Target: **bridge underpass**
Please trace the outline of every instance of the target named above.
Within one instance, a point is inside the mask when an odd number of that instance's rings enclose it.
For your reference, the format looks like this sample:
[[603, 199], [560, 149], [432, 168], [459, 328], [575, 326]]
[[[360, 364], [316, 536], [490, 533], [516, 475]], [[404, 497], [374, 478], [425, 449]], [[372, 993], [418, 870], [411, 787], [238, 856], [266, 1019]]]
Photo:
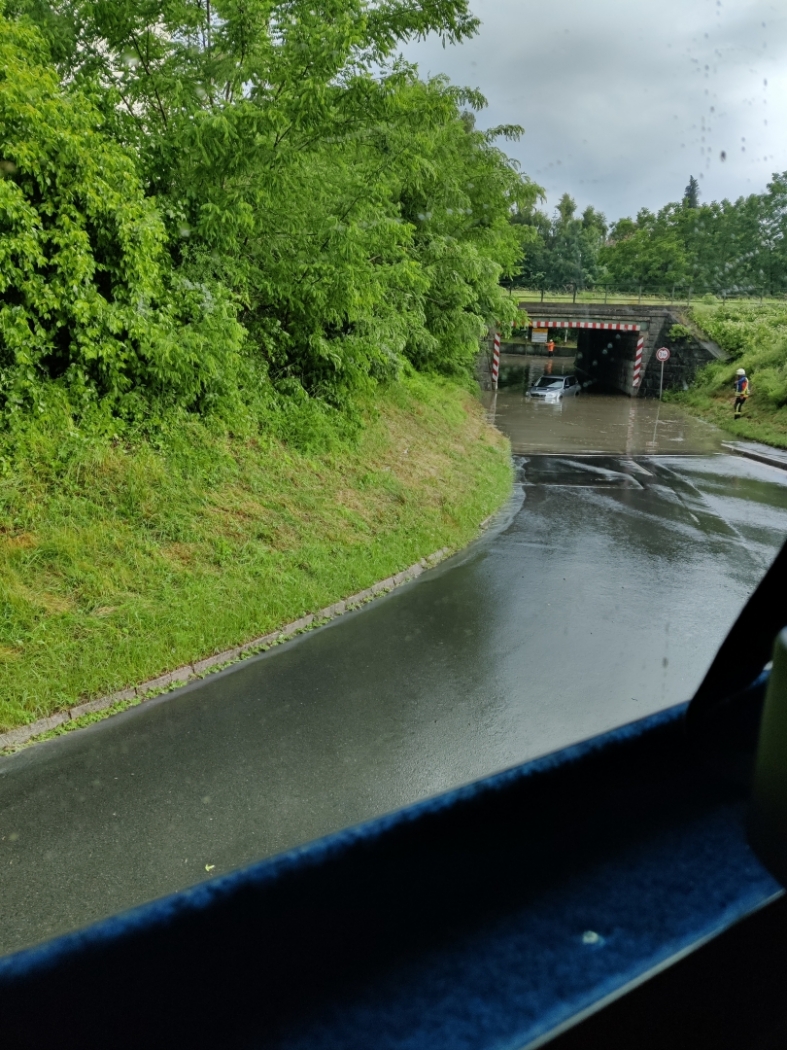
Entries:
[[657, 347], [666, 346], [671, 350], [671, 358], [664, 375], [664, 389], [687, 386], [693, 379], [697, 369], [714, 360], [724, 359], [725, 355], [716, 344], [698, 335], [673, 339], [670, 333], [674, 325], [679, 324], [686, 328], [686, 319], [673, 309], [660, 306], [634, 306], [626, 304], [584, 304], [520, 302], [520, 309], [527, 311], [532, 328], [547, 328], [556, 332], [573, 330], [577, 332], [576, 374], [590, 383], [588, 389], [600, 393], [623, 393], [630, 397], [658, 396], [660, 367], [654, 356]]
[[634, 375], [637, 359], [637, 348], [642, 338], [639, 332], [587, 329], [580, 329], [577, 334], [577, 351], [575, 359], [575, 372], [583, 383], [590, 383], [590, 390], [600, 393], [628, 392], [628, 386], [638, 386]]

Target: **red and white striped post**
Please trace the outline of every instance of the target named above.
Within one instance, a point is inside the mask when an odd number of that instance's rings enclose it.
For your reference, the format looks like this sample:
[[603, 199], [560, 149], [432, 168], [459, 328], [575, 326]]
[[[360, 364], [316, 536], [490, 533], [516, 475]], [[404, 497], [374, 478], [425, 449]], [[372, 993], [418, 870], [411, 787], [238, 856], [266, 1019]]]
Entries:
[[492, 389], [496, 391], [498, 388], [498, 383], [500, 359], [500, 332], [495, 328], [493, 339], [493, 347], [491, 367], [491, 371]]
[[634, 364], [632, 383], [633, 388], [637, 390], [641, 382], [643, 350], [644, 344], [644, 334], [639, 334], [637, 341]]

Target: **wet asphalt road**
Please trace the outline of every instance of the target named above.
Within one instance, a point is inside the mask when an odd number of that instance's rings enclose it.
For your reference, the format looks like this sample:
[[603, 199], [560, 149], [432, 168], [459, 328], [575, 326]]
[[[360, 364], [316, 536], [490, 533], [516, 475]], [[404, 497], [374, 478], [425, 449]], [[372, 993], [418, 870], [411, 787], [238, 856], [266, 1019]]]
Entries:
[[0, 951], [6, 953], [210, 876], [244, 864], [559, 747], [690, 697], [738, 611], [787, 535], [787, 473], [737, 457], [575, 456], [524, 456], [516, 495], [504, 520], [471, 549], [386, 598], [261, 657], [97, 725], [0, 760]]

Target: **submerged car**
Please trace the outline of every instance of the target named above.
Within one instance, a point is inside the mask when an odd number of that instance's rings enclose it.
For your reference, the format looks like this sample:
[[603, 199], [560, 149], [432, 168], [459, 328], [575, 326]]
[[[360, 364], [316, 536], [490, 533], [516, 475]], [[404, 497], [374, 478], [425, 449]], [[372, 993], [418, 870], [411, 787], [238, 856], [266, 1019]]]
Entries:
[[526, 396], [551, 401], [556, 401], [565, 397], [578, 395], [582, 389], [575, 376], [552, 376], [542, 375], [538, 380], [527, 392]]

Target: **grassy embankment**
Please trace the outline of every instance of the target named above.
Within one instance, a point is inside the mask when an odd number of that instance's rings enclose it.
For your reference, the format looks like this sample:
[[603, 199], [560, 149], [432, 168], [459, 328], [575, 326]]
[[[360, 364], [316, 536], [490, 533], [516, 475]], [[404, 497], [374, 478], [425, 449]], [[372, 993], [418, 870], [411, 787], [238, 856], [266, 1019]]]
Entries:
[[[702, 370], [689, 391], [669, 395], [693, 413], [718, 425], [739, 438], [755, 440], [779, 447], [787, 447], [787, 303], [775, 299], [759, 303], [739, 300], [730, 302], [698, 303], [690, 311], [691, 319], [730, 356], [727, 362], [713, 363]], [[740, 420], [733, 420], [734, 377], [738, 367], [744, 367], [751, 382], [752, 392]]]
[[258, 636], [364, 588], [444, 546], [459, 548], [475, 536], [480, 522], [503, 503], [511, 487], [511, 469], [506, 440], [486, 423], [480, 404], [464, 389], [435, 379], [413, 378], [387, 390], [366, 412], [365, 426], [356, 439], [335, 440], [331, 451], [307, 454], [272, 436], [251, 441], [218, 437], [196, 422], [159, 442], [84, 444], [53, 448], [42, 436], [7, 465], [0, 492], [0, 730], [31, 722], [83, 699], [103, 695]]

